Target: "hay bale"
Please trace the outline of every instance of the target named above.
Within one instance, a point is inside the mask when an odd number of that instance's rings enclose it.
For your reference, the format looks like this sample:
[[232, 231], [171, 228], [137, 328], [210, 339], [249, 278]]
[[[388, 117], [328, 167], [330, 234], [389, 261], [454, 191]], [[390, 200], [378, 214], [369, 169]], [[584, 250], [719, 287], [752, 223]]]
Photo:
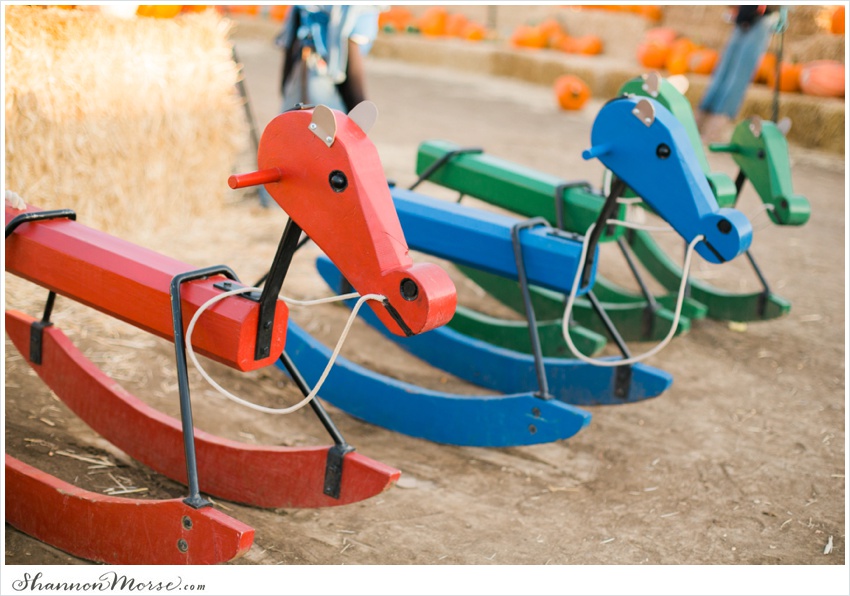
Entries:
[[832, 60], [845, 64], [845, 40], [844, 36], [822, 33], [805, 38], [788, 45], [786, 59], [798, 63], [803, 63], [821, 60]]
[[247, 146], [247, 128], [236, 84], [240, 74], [227, 39], [230, 23], [211, 11], [168, 19], [138, 18], [124, 19], [97, 12], [21, 6], [5, 7], [5, 187], [22, 195], [28, 202], [47, 208], [74, 208], [83, 224], [131, 237], [134, 231], [174, 224], [186, 225], [195, 215], [221, 209], [228, 189], [226, 181], [240, 150]]

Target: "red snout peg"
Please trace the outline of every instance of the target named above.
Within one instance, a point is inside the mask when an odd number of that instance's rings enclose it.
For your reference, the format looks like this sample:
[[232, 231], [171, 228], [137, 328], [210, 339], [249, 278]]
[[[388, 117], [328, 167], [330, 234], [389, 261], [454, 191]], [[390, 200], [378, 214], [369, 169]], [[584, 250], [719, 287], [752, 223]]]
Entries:
[[231, 175], [228, 179], [228, 185], [233, 189], [242, 188], [277, 182], [283, 177], [283, 172], [278, 168], [272, 168], [248, 173]]

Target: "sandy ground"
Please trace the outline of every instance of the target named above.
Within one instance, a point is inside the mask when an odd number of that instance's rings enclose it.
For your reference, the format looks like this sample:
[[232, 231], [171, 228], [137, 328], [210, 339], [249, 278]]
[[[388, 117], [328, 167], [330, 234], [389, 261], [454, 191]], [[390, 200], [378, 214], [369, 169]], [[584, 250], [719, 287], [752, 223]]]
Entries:
[[[792, 149], [794, 188], [812, 202], [812, 218], [804, 227], [781, 229], [757, 214], [753, 250], [776, 291], [794, 304], [788, 317], [734, 329], [724, 322], [702, 321], [648, 363], [673, 373], [674, 386], [660, 397], [634, 405], [591, 408], [592, 424], [570, 440], [524, 448], [492, 449], [442, 446], [368, 425], [329, 407], [346, 438], [363, 454], [403, 470], [402, 482], [376, 498], [345, 507], [317, 510], [265, 510], [222, 502], [226, 512], [256, 528], [255, 546], [235, 564], [387, 564], [444, 565], [729, 564], [842, 565], [846, 560], [845, 511], [845, 168], [841, 159]], [[548, 88], [371, 59], [367, 88], [381, 115], [370, 135], [378, 148], [388, 177], [406, 185], [413, 181], [416, 146], [426, 138], [484, 147], [488, 152], [566, 178], [598, 179], [599, 172], [580, 159], [599, 100], [577, 113], [558, 112]], [[113, 481], [87, 472], [85, 464], [56, 454], [59, 449], [106, 457], [119, 464], [119, 474], [155, 497], [179, 497], [184, 489], [110, 448], [44, 388], [6, 339], [6, 451], [92, 491], [106, 489]], [[54, 320], [96, 362], [132, 392], [167, 413], [177, 413], [172, 345], [60, 299]], [[259, 209], [255, 195], [232, 193], [226, 219], [198, 221], [183, 233], [140, 231], [136, 241], [198, 266], [228, 262], [246, 281], [258, 278], [270, 262], [286, 217], [278, 209]], [[230, 405], [205, 386], [193, 372], [196, 424], [205, 430], [242, 441], [276, 444], [324, 444], [327, 439], [309, 412], [273, 419]], [[371, 368], [427, 387], [466, 393], [476, 389], [408, 356], [358, 322], [342, 354]], [[250, 93], [260, 127], [275, 115], [280, 58], [268, 39], [238, 41]], [[297, 391], [274, 370], [245, 375], [211, 365], [212, 373], [232, 390], [267, 404], [296, 399]], [[7, 564], [73, 564], [84, 563], [5, 526]], [[348, 311], [336, 306], [293, 309], [292, 316], [329, 345], [337, 338]], [[284, 290], [297, 298], [328, 294], [311, 265], [314, 247], [298, 257]], [[743, 262], [720, 269], [697, 263], [696, 274], [731, 290], [756, 288]], [[44, 294], [16, 278], [6, 277], [6, 307], [39, 313]], [[462, 301], [497, 313], [495, 305], [479, 299], [457, 275]], [[745, 213], [758, 214], [758, 198], [747, 188], [740, 206]], [[712, 167], [735, 176], [734, 164], [727, 157], [711, 155]], [[602, 262], [603, 271], [615, 278], [624, 275], [616, 259]]]

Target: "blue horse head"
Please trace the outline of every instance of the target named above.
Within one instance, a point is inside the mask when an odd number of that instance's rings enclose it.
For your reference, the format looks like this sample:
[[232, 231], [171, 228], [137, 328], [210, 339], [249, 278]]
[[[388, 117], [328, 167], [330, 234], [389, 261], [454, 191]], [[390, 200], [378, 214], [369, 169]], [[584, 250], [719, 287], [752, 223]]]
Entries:
[[752, 225], [739, 210], [719, 207], [684, 128], [670, 112], [654, 99], [623, 96], [607, 103], [597, 115], [591, 131], [591, 148], [583, 152], [584, 159], [597, 158], [632, 189], [688, 242], [700, 234], [705, 238], [696, 245], [696, 251], [709, 262], [722, 263], [731, 260], [749, 248], [752, 237]]

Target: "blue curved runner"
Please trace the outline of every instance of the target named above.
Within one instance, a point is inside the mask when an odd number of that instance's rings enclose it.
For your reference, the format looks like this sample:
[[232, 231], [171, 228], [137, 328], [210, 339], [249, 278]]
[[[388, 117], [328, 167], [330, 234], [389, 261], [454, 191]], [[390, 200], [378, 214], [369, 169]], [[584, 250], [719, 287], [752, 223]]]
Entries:
[[[462, 334], [446, 327], [437, 328], [421, 335], [404, 338], [391, 334], [370, 309], [364, 308], [359, 312], [365, 321], [406, 350], [432, 365], [474, 384], [503, 393], [517, 393], [537, 390], [538, 386], [533, 356], [502, 348]], [[614, 405], [639, 401], [657, 396], [672, 384], [672, 376], [667, 372], [641, 364], [632, 365], [628, 392], [622, 396], [614, 394], [618, 367], [598, 367], [575, 359], [544, 358], [550, 392], [557, 400], [574, 405]], [[343, 281], [339, 271], [327, 257], [321, 255], [317, 260], [317, 269], [324, 280], [335, 292], [340, 289]]]
[[[399, 381], [370, 371], [339, 356], [320, 393], [323, 399], [359, 419], [394, 431], [440, 443], [464, 446], [503, 447], [538, 444], [569, 438], [577, 433], [590, 422], [591, 414], [574, 406], [555, 400], [543, 400], [528, 392], [512, 395], [497, 395], [479, 396], [451, 394], [427, 389]], [[285, 350], [310, 386], [316, 384], [332, 352], [289, 319]]]

